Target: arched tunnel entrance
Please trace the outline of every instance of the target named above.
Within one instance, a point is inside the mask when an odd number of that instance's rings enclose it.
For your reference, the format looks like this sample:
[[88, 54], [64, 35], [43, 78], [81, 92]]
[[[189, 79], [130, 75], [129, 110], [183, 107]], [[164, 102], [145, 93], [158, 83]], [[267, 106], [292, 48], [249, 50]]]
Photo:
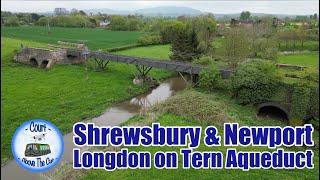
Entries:
[[48, 60], [43, 60], [41, 64], [41, 68], [46, 68], [49, 62]]
[[74, 55], [68, 54], [67, 57], [69, 60], [74, 60], [75, 59], [79, 57]]
[[270, 105], [265, 105], [267, 106], [263, 106], [258, 109], [258, 117], [265, 118], [277, 119], [285, 121], [288, 121], [289, 119], [288, 114], [281, 108], [276, 106]]
[[30, 61], [30, 65], [33, 66], [37, 67], [38, 65], [38, 63], [35, 58], [31, 58]]

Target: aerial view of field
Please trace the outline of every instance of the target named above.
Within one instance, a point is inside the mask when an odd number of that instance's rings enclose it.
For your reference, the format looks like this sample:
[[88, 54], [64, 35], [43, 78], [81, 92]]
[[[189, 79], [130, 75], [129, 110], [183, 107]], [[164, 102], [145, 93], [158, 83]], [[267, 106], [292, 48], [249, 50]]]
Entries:
[[1, 36], [17, 39], [26, 40], [44, 43], [50, 43], [55, 44], [59, 41], [76, 42], [85, 42], [90, 49], [98, 50], [99, 49], [105, 49], [135, 44], [142, 33], [138, 32], [109, 31], [102, 29], [75, 28], [51, 27], [49, 31], [47, 27], [4, 27], [1, 31]]
[[[129, 15], [92, 14], [80, 10], [61, 13], [59, 8], [52, 16], [2, 11], [1, 52], [1, 154], [2, 172], [8, 171], [4, 179], [14, 179], [19, 174], [23, 174], [30, 179], [34, 174], [18, 169], [16, 173], [6, 170], [16, 168], [11, 151], [12, 137], [16, 129], [24, 122], [31, 119], [48, 119], [60, 129], [66, 139], [72, 137], [72, 128], [76, 122], [93, 122], [105, 126], [149, 126], [156, 121], [163, 126], [201, 126], [203, 130], [208, 126], [215, 126], [221, 134], [225, 123], [237, 123], [242, 126], [275, 126], [279, 127], [313, 125], [314, 129], [313, 137], [314, 146], [310, 147], [303, 146], [279, 147], [292, 152], [311, 150], [315, 153], [313, 157], [314, 168], [293, 169], [252, 169], [245, 171], [238, 169], [181, 169], [182, 160], [178, 160], [179, 168], [175, 169], [117, 169], [113, 171], [89, 168], [85, 170], [78, 170], [72, 167], [72, 161], [66, 159], [53, 171], [41, 174], [40, 179], [229, 179], [319, 179], [319, 36], [318, 32], [319, 20], [317, 15], [283, 17], [279, 16], [256, 16], [245, 10], [232, 19], [228, 16], [216, 17], [210, 14], [189, 16], [178, 16], [168, 17]], [[149, 146], [126, 147], [130, 151], [147, 151], [154, 155], [157, 151], [170, 151], [179, 153], [181, 147]], [[269, 148], [249, 145], [233, 147], [239, 151], [275, 151]], [[194, 151], [220, 151], [226, 155], [228, 146], [209, 147], [201, 144]], [[92, 147], [88, 150], [107, 151], [117, 151], [124, 146], [114, 147]], [[156, 63], [152, 60], [161, 60]]]

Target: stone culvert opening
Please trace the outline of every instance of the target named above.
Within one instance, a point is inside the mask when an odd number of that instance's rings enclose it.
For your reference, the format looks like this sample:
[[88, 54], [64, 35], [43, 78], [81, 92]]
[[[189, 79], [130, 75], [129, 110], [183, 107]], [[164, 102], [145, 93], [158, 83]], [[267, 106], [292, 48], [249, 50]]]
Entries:
[[68, 54], [67, 57], [68, 59], [73, 60], [79, 57], [72, 55]]
[[46, 68], [49, 62], [48, 60], [43, 60], [41, 64], [41, 68]]
[[259, 108], [257, 116], [258, 115], [260, 117], [265, 118], [280, 119], [278, 120], [288, 121], [289, 119], [288, 114], [281, 108], [274, 106], [264, 106], [260, 108]]
[[38, 63], [35, 58], [31, 58], [30, 61], [30, 65], [33, 66], [37, 67], [38, 65]]

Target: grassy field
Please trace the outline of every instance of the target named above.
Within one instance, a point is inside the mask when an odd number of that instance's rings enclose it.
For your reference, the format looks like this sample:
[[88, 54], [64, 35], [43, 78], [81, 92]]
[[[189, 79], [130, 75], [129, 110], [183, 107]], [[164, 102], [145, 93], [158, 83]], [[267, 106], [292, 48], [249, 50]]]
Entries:
[[319, 53], [306, 53], [302, 54], [297, 54], [285, 55], [279, 56], [278, 61], [280, 63], [296, 65], [311, 67], [319, 67]]
[[[43, 44], [5, 38], [1, 38], [1, 63], [2, 67], [1, 74], [1, 124], [1, 158], [2, 162], [11, 157], [10, 148], [11, 138], [16, 128], [28, 119], [41, 118], [50, 120], [55, 124], [65, 133], [69, 131], [75, 122], [94, 117], [100, 114], [107, 108], [116, 102], [122, 101], [147, 90], [132, 84], [133, 75], [136, 71], [135, 66], [115, 63], [111, 63], [105, 72], [95, 72], [91, 70], [88, 71], [88, 79], [86, 80], [86, 72], [84, 66], [76, 65], [56, 65], [50, 70], [46, 70], [34, 68], [13, 62], [13, 52], [20, 47], [20, 43], [38, 46]], [[163, 78], [173, 75], [165, 71], [156, 70], [152, 70], [151, 75], [156, 78]]]
[[129, 49], [121, 51], [118, 51], [117, 54], [132, 56], [139, 57], [144, 57], [157, 59], [161, 59], [165, 60], [169, 59], [170, 49], [170, 45], [155, 45], [153, 46], [141, 47]]
[[[116, 52], [118, 54], [131, 56], [142, 57], [146, 57], [158, 59], [169, 59], [170, 49], [170, 45], [154, 45], [156, 46], [151, 46], [134, 48]], [[297, 54], [285, 55], [280, 55], [277, 60], [278, 63], [283, 63], [288, 64], [305, 66], [312, 67], [319, 67], [319, 53], [317, 52], [312, 52], [310, 53]], [[214, 47], [219, 48], [221, 47], [221, 43], [222, 39], [218, 38], [214, 43]]]
[[[107, 172], [104, 170], [91, 170], [81, 178], [84, 179], [137, 179], [135, 178], [144, 179], [220, 179], [300, 179], [317, 179], [319, 175], [319, 157], [318, 150], [314, 148], [315, 155], [313, 161], [315, 164], [315, 168], [310, 170], [306, 169], [300, 170], [296, 169], [292, 170], [276, 170], [272, 169], [266, 170], [252, 170], [248, 171], [236, 170], [228, 170], [224, 169], [220, 170], [206, 170], [202, 169], [198, 170], [194, 169], [185, 170], [181, 168], [173, 170], [161, 170], [153, 168], [149, 170], [116, 170], [112, 172]], [[222, 92], [209, 93], [193, 90], [186, 90], [179, 95], [190, 97], [191, 94], [196, 93], [206, 97], [209, 101], [218, 105], [231, 117], [233, 122], [237, 122], [242, 125], [267, 126], [274, 125], [285, 126], [285, 123], [278, 120], [266, 119], [256, 119], [255, 112], [252, 107], [239, 105], [232, 99]], [[165, 113], [159, 116], [157, 120], [162, 126], [196, 126], [201, 125], [204, 129], [208, 124], [202, 122], [191, 118], [186, 115]], [[179, 154], [180, 147], [129, 147], [129, 151], [145, 151], [147, 150], [153, 154], [157, 151], [175, 151]], [[146, 125], [150, 125], [151, 121], [146, 117], [142, 116], [137, 116], [124, 123], [124, 125], [137, 125], [141, 126]], [[223, 146], [219, 147], [207, 147], [202, 142], [196, 151], [220, 151], [225, 153], [227, 148]], [[257, 147], [249, 146], [247, 147], [237, 147], [237, 150], [248, 151], [273, 151], [263, 147]], [[212, 124], [219, 128], [219, 134], [223, 133], [221, 122], [213, 122]], [[289, 151], [295, 151], [302, 150], [305, 148], [297, 147], [293, 147], [286, 149]], [[314, 132], [314, 139], [318, 144], [318, 132]], [[180, 112], [185, 106], [177, 106], [176, 112]], [[179, 155], [179, 167], [182, 166], [181, 157]], [[194, 107], [198, 106], [200, 102], [194, 102]]]
[[141, 34], [140, 32], [111, 31], [109, 31], [102, 29], [77, 28], [70, 28], [52, 27], [49, 34], [47, 28], [43, 27], [33, 27], [23, 26], [21, 27], [2, 27], [1, 32], [1, 37], [6, 37], [31, 41], [36, 41], [36, 42], [56, 44], [58, 40], [59, 41], [66, 41], [71, 42], [84, 41], [88, 45], [89, 49], [102, 49], [113, 48], [132, 44], [136, 43]]

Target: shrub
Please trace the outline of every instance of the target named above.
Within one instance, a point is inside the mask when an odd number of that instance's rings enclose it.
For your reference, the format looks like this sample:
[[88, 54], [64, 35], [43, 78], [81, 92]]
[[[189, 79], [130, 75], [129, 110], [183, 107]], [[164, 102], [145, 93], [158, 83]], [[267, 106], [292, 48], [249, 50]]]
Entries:
[[7, 21], [5, 22], [5, 26], [9, 26], [13, 27], [21, 25], [20, 24], [19, 19], [15, 16], [10, 16], [12, 17], [8, 17]]
[[301, 78], [302, 76], [302, 80], [303, 79], [310, 81], [319, 82], [319, 69], [315, 68], [308, 68], [307, 70], [303, 71]]
[[271, 98], [275, 91], [276, 91], [279, 84], [280, 77], [277, 73], [275, 65], [269, 62], [265, 61], [253, 60], [255, 61], [248, 62], [241, 65], [231, 77], [230, 87], [233, 97], [237, 99], [241, 104], [245, 104], [258, 103], [265, 101]]
[[270, 60], [274, 60], [277, 59], [278, 55], [278, 48], [274, 47], [269, 47], [267, 48], [263, 51], [261, 53], [261, 58]]
[[193, 64], [205, 65], [209, 65], [213, 63], [213, 61], [214, 61], [212, 57], [208, 56], [202, 56], [199, 58], [197, 58], [192, 61]]
[[199, 86], [205, 89], [210, 90], [212, 90], [221, 87], [221, 81], [222, 81], [220, 72], [219, 71], [216, 66], [212, 63], [211, 64], [209, 67], [209, 68], [202, 70], [199, 75]]
[[319, 118], [319, 87], [315, 87], [306, 82], [299, 82], [301, 83], [297, 83], [290, 85], [288, 91], [291, 91], [291, 104], [290, 117], [302, 120], [302, 118], [306, 115], [311, 115], [315, 117]]
[[144, 35], [139, 38], [138, 43], [142, 45], [153, 45], [160, 44], [161, 42], [161, 37], [159, 35], [153, 34], [146, 34], [148, 35]]

